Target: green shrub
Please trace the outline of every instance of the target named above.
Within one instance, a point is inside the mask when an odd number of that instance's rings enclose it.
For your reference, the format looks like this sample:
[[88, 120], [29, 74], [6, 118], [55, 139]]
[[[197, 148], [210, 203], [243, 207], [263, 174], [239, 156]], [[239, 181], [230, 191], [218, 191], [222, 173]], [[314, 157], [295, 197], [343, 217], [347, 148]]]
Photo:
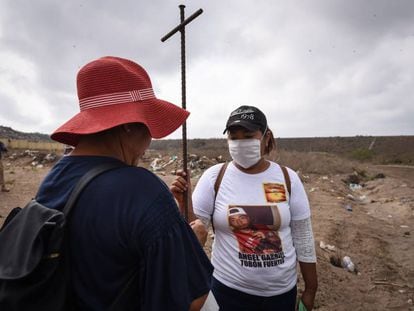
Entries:
[[353, 150], [351, 153], [351, 157], [354, 159], [361, 161], [370, 160], [373, 158], [374, 154], [375, 153], [371, 150], [362, 148], [360, 148]]

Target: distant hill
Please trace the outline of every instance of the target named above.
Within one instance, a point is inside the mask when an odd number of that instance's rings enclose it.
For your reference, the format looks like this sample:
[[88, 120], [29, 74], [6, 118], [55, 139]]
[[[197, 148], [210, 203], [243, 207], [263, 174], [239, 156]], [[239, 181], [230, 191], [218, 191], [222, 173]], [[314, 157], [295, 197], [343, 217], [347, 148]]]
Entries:
[[[414, 165], [414, 136], [356, 136], [352, 137], [327, 137], [293, 138], [276, 138], [277, 149], [281, 150], [303, 152], [323, 152], [336, 154], [358, 160], [366, 161], [364, 160], [373, 161], [379, 163], [389, 163]], [[214, 139], [192, 139], [188, 140], [188, 152], [206, 155], [208, 157], [213, 157], [219, 155], [225, 156], [223, 158], [229, 159], [226, 139], [212, 138]], [[9, 127], [0, 126], [0, 138], [8, 139], [22, 139], [22, 140], [51, 142], [52, 141], [48, 135], [39, 133], [27, 133], [16, 131]], [[166, 152], [177, 155], [182, 153], [181, 149], [182, 147], [180, 139], [164, 139], [162, 140], [153, 140], [150, 147], [153, 151], [162, 153]]]
[[0, 138], [11, 139], [29, 140], [32, 141], [52, 141], [49, 136], [50, 135], [39, 133], [26, 133], [14, 130], [10, 127], [0, 126]]
[[[352, 137], [326, 137], [292, 138], [276, 138], [277, 149], [281, 150], [303, 152], [320, 152], [331, 153], [358, 160], [367, 161], [373, 161], [379, 163], [386, 163], [414, 165], [414, 136], [356, 136]], [[219, 154], [223, 155], [225, 158], [229, 158], [226, 139], [193, 139], [188, 141], [188, 149], [189, 153], [202, 153], [210, 157]], [[151, 144], [151, 149], [162, 151], [167, 150], [177, 153], [181, 153], [181, 140], [154, 140]]]

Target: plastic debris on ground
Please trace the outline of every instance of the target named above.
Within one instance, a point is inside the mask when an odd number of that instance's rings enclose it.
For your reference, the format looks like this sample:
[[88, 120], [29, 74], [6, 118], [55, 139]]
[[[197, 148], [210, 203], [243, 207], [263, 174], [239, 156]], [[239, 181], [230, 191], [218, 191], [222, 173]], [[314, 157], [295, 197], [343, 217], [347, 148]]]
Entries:
[[344, 208], [348, 211], [351, 211], [349, 212], [353, 211], [352, 205], [350, 204], [345, 204]]
[[320, 248], [325, 250], [326, 249], [330, 251], [334, 251], [335, 250], [335, 246], [334, 245], [326, 244], [322, 241], [320, 241], [320, 245], [319, 243]]

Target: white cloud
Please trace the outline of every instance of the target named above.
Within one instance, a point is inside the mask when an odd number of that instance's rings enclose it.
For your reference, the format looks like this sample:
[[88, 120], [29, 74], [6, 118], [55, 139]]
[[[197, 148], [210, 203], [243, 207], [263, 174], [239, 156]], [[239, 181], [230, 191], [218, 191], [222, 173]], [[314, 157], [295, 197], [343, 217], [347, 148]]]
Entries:
[[[187, 107], [192, 112], [187, 124], [189, 138], [206, 137], [220, 137], [229, 112], [240, 105], [247, 104], [256, 105], [267, 114], [270, 126], [280, 137], [308, 136], [391, 135], [414, 135], [413, 104], [414, 42], [414, 2], [408, 0], [326, 1], [264, 1], [231, 0], [221, 3], [196, 0], [186, 2], [186, 17], [202, 7], [205, 12], [190, 24], [186, 32], [187, 46]], [[0, 54], [2, 61], [0, 76], [0, 124], [10, 126], [17, 130], [50, 132], [78, 111], [75, 80], [78, 69], [92, 59], [106, 55], [114, 55], [134, 59], [148, 70], [159, 97], [181, 105], [179, 33], [163, 44], [159, 39], [179, 22], [178, 1], [98, 1], [74, 0], [69, 2], [40, 0], [34, 4], [19, 0], [0, 2]], [[182, 134], [178, 131], [170, 137], [177, 138]]]

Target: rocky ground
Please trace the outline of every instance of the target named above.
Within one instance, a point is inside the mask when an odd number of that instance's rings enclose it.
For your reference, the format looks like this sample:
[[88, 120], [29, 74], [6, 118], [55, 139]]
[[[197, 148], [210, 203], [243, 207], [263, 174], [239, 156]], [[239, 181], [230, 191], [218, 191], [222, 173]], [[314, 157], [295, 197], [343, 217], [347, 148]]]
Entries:
[[[318, 261], [319, 288], [314, 309], [323, 311], [340, 310], [414, 310], [414, 236], [414, 166], [378, 166], [371, 164], [365, 164], [355, 173], [350, 169], [352, 165], [341, 164], [344, 170], [326, 168], [328, 161], [324, 161], [324, 169], [318, 172], [302, 170], [300, 174], [303, 180], [311, 202], [313, 224]], [[47, 173], [53, 162], [43, 164], [33, 163], [32, 158], [4, 159], [6, 180], [11, 191], [7, 193], [0, 193], [0, 225], [11, 208], [23, 205], [35, 195], [38, 185]], [[355, 272], [349, 272], [340, 266], [341, 260], [345, 256], [349, 256], [355, 265]], [[159, 175], [168, 183], [173, 179], [168, 170]], [[211, 236], [205, 252], [210, 252]], [[299, 279], [299, 288], [304, 285]]]

